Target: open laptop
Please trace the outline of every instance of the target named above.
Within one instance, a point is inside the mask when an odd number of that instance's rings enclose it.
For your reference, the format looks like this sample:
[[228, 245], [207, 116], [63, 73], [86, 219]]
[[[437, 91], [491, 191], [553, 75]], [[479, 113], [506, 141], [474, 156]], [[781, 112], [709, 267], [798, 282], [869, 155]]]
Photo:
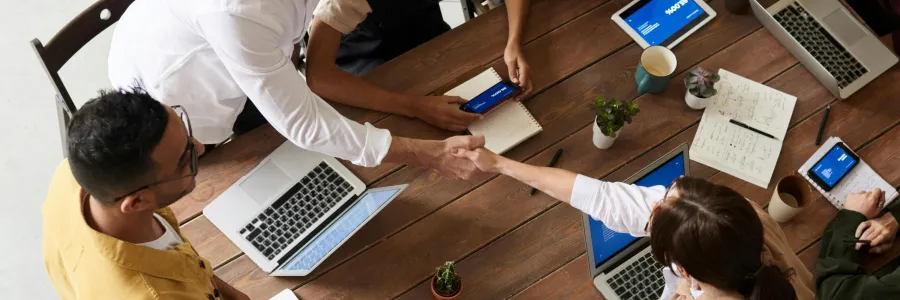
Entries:
[[850, 96], [898, 62], [898, 58], [886, 47], [837, 0], [780, 0], [766, 8], [756, 0], [750, 0], [754, 15], [773, 35], [781, 43], [833, 94], [843, 100]]
[[[659, 265], [652, 256], [648, 237], [635, 237], [628, 234], [615, 232], [606, 227], [602, 222], [595, 220], [587, 214], [583, 214], [583, 224], [590, 272], [594, 285], [607, 300], [628, 299], [647, 299], [658, 300], [665, 286], [662, 270], [663, 266]], [[679, 176], [690, 176], [687, 144], [683, 144], [628, 178], [625, 182], [647, 187], [661, 185], [667, 187]]]
[[246, 175], [226, 190], [203, 210], [206, 217], [263, 270], [274, 276], [306, 276], [377, 213], [404, 190], [407, 184], [367, 190], [365, 184], [335, 159], [318, 153], [302, 149], [289, 142], [285, 142]]

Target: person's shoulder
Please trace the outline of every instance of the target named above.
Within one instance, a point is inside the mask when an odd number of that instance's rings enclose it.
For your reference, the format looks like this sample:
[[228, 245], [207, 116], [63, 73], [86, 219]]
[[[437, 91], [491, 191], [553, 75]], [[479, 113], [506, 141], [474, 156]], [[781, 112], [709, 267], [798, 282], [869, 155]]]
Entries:
[[63, 160], [57, 166], [52, 176], [48, 186], [46, 198], [41, 210], [44, 215], [46, 226], [46, 221], [67, 221], [58, 218], [71, 214], [73, 207], [78, 208], [78, 199], [81, 192], [81, 188], [71, 171], [68, 160]]

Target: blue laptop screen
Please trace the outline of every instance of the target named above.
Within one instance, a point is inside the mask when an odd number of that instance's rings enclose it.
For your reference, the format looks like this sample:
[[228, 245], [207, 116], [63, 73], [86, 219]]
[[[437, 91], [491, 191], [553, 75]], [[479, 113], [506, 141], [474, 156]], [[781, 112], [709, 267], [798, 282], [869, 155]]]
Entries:
[[[592, 250], [594, 255], [595, 267], [600, 265], [636, 240], [637, 238], [628, 234], [615, 232], [606, 227], [602, 222], [589, 218], [590, 233], [591, 233]], [[684, 153], [677, 155], [633, 183], [639, 186], [649, 187], [660, 185], [668, 187], [672, 182], [680, 176], [685, 175]]]
[[666, 45], [678, 38], [685, 32], [693, 28], [695, 23], [706, 19], [708, 15], [694, 0], [642, 0], [626, 10], [619, 16], [651, 46], [658, 45]]
[[367, 193], [344, 214], [335, 221], [318, 236], [313, 239], [309, 244], [298, 253], [287, 263], [283, 266], [282, 270], [310, 270], [330, 252], [346, 239], [362, 225], [377, 211], [398, 193], [401, 191], [401, 188], [385, 190]]

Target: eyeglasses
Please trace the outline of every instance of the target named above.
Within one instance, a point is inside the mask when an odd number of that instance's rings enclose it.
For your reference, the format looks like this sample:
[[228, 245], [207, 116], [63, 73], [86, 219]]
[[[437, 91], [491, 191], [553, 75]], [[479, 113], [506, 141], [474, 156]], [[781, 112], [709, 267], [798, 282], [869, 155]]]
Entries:
[[[121, 196], [114, 198], [114, 203], [130, 195], [153, 186], [170, 182], [181, 180], [185, 178], [196, 176], [199, 170], [198, 161], [198, 153], [194, 142], [190, 120], [187, 111], [180, 105], [170, 106], [176, 113], [182, 121], [187, 131], [187, 143], [185, 147], [185, 152], [189, 154], [190, 173], [186, 175], [175, 178], [163, 180], [145, 185]], [[184, 165], [180, 162], [178, 167], [179, 171]], [[184, 158], [184, 153], [180, 156]]]
[[[653, 218], [656, 213], [660, 208], [661, 207], [657, 204], [652, 210], [649, 217], [644, 229], [645, 233], [649, 234], [650, 226], [652, 222]], [[668, 194], [673, 190], [675, 186], [675, 181], [678, 179], [674, 179], [664, 194], [664, 196], [661, 201], [662, 202], [666, 201], [667, 198], [668, 200]]]

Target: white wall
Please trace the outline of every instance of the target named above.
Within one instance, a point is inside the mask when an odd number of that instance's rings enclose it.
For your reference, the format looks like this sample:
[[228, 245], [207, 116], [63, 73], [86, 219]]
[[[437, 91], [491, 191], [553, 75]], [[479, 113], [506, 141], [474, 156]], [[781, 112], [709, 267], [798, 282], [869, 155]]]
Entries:
[[[41, 220], [40, 207], [44, 200], [47, 185], [54, 169], [61, 159], [61, 150], [54, 107], [54, 91], [28, 41], [35, 37], [45, 42], [71, 19], [91, 4], [94, 0], [0, 0], [0, 58], [0, 133], [0, 227], [0, 299], [58, 299], [46, 275], [41, 252]], [[106, 74], [106, 61], [110, 36], [110, 29], [78, 53], [61, 71], [61, 75], [73, 98], [79, 105], [94, 95], [98, 89], [110, 86]]]
[[[44, 201], [47, 185], [54, 169], [62, 159], [54, 102], [54, 91], [29, 43], [32, 38], [38, 38], [45, 43], [71, 19], [95, 1], [93, 0], [0, 0], [0, 63], [0, 145], [0, 227], [0, 299], [58, 299], [46, 275], [41, 252], [41, 221], [40, 206]], [[106, 76], [108, 48], [111, 30], [107, 30], [78, 53], [61, 71], [61, 76], [77, 106], [95, 96], [97, 90], [111, 86]], [[463, 22], [459, 2], [451, 0], [441, 4], [446, 19], [454, 28]]]

